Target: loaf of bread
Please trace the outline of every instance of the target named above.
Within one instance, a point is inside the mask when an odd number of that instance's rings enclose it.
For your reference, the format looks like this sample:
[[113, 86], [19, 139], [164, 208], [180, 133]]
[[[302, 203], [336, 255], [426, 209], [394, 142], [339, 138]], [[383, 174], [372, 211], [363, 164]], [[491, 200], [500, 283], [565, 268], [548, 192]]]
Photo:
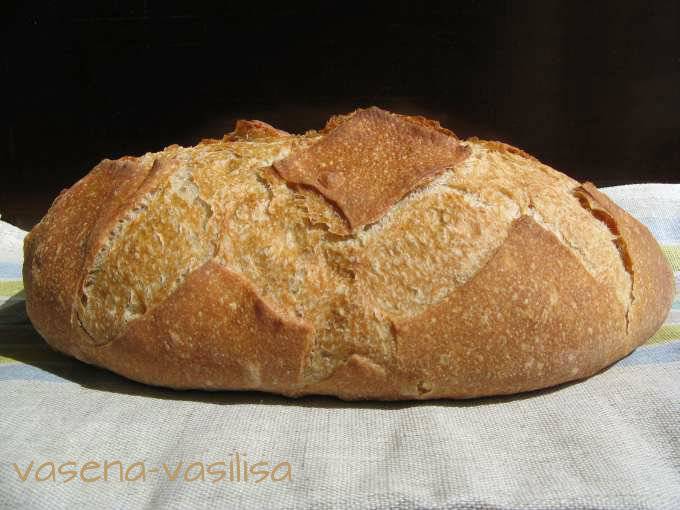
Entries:
[[499, 142], [460, 138], [434, 121], [368, 108], [330, 119], [324, 129], [294, 136], [258, 121], [239, 121], [233, 133], [186, 148], [175, 145], [138, 157], [104, 160], [55, 200], [47, 214], [26, 238], [24, 274], [28, 314], [39, 333], [57, 350], [144, 383], [182, 389], [259, 390], [287, 395], [326, 394], [346, 399], [410, 399], [463, 398], [523, 392], [588, 377], [630, 353], [661, 327], [675, 291], [672, 272], [650, 232], [589, 183], [581, 184], [516, 148]]

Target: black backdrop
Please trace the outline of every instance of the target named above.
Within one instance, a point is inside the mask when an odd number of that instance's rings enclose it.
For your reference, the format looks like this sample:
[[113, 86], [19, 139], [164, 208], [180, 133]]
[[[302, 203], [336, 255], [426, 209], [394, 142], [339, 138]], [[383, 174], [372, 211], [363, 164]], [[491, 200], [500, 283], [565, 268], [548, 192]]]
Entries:
[[680, 2], [388, 2], [214, 2], [132, 1], [34, 3], [17, 7], [3, 15], [3, 82], [5, 86], [0, 161], [5, 202], [12, 192], [28, 194], [41, 191], [49, 198], [84, 174], [100, 159], [157, 150], [172, 143], [192, 144], [203, 137], [218, 136], [231, 129], [235, 118], [259, 118], [294, 133], [321, 126], [329, 115], [373, 104], [405, 113], [420, 113], [436, 118], [459, 135], [499, 139], [517, 145], [580, 180], [590, 179], [599, 185], [649, 181], [680, 182]]

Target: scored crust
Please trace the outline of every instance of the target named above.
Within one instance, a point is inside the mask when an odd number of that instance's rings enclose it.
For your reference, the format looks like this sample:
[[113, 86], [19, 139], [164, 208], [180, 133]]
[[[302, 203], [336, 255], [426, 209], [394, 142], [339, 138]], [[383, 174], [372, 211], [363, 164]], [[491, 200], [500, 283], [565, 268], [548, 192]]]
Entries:
[[282, 130], [280, 130], [264, 122], [257, 120], [238, 120], [233, 131], [223, 136], [223, 141], [252, 140], [257, 139], [278, 138], [290, 136], [290, 134]]
[[[535, 389], [539, 380], [541, 386], [552, 385], [590, 375], [627, 353], [619, 340], [625, 336], [622, 305], [611, 290], [601, 288], [576, 257], [550, 232], [544, 229], [529, 216], [522, 216], [513, 222], [507, 238], [488, 263], [467, 283], [419, 316], [396, 322], [397, 361], [405, 367], [415, 367], [422, 374], [421, 390], [439, 395], [442, 390], [449, 395], [454, 387], [460, 396], [513, 393]], [[457, 338], [457, 342], [448, 341], [449, 337]]]
[[[393, 399], [466, 398], [531, 390], [589, 376], [630, 352], [656, 331], [670, 307], [674, 289], [672, 272], [649, 231], [589, 183], [582, 185], [507, 143], [460, 139], [434, 121], [368, 109], [333, 118], [322, 131], [293, 136], [258, 121], [242, 121], [221, 140], [207, 140], [194, 147], [171, 146], [160, 152], [103, 162], [55, 200], [47, 215], [26, 237], [24, 273], [28, 314], [40, 334], [56, 349], [146, 383], [178, 388], [255, 389], [289, 395], [328, 394], [347, 399]], [[331, 159], [357, 178], [337, 196], [315, 180], [315, 167]], [[349, 148], [356, 140], [375, 150]], [[362, 166], [362, 159], [376, 156], [375, 164]], [[294, 166], [302, 171], [296, 177], [286, 170]], [[403, 167], [394, 157], [404, 151]], [[424, 167], [417, 164], [421, 148]]]
[[[158, 306], [138, 320], [132, 322], [123, 334], [99, 349], [93, 351], [96, 362], [131, 378], [145, 382], [181, 388], [194, 388], [198, 379], [205, 388], [259, 389], [284, 392], [300, 383], [304, 360], [310, 348], [311, 326], [303, 321], [282, 316], [260, 297], [249, 282], [218, 263], [210, 261], [191, 273], [180, 287]], [[185, 318], [178, 322], [177, 317]]]
[[81, 357], [81, 346], [88, 344], [84, 330], [78, 324], [76, 304], [87, 256], [91, 249], [93, 239], [100, 233], [95, 227], [105, 217], [125, 203], [132, 192], [143, 182], [150, 167], [146, 168], [133, 160], [123, 159], [116, 161], [104, 160], [88, 174], [69, 189], [62, 191], [52, 204], [48, 213], [31, 231], [25, 238], [24, 251], [23, 280], [27, 295], [26, 304], [28, 314], [39, 333], [56, 349]]
[[275, 163], [274, 167], [284, 179], [291, 183], [311, 186], [340, 208], [353, 230], [377, 220], [397, 201], [419, 184], [449, 168], [456, 166], [468, 153], [460, 146], [456, 137], [433, 127], [418, 117], [415, 121], [375, 108], [359, 111], [341, 122], [335, 122], [333, 126], [321, 140], [308, 148]]
[[643, 343], [656, 332], [664, 320], [673, 300], [675, 289], [673, 271], [664, 256], [660, 256], [658, 244], [647, 228], [641, 224], [602, 193], [591, 182], [587, 182], [575, 190], [575, 194], [582, 200], [593, 213], [607, 223], [617, 236], [617, 245], [633, 278], [630, 307], [627, 317], [631, 345], [636, 346]]

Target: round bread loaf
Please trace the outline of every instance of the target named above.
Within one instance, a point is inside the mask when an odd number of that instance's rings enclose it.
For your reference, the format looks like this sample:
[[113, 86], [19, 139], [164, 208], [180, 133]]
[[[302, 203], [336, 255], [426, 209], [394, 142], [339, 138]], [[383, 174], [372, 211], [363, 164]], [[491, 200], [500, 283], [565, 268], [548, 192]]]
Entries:
[[55, 349], [144, 383], [177, 388], [260, 390], [288, 395], [327, 394], [346, 399], [408, 399], [463, 398], [522, 392], [588, 377], [631, 352], [661, 327], [675, 290], [671, 269], [649, 231], [589, 183], [581, 184], [507, 144], [471, 139], [463, 141], [434, 121], [369, 108], [331, 119], [323, 130], [294, 136], [257, 121], [238, 121], [235, 131], [218, 140], [204, 140], [194, 147], [169, 146], [161, 152], [104, 161], [54, 201], [48, 213], [26, 238], [24, 273], [28, 315], [39, 332]]

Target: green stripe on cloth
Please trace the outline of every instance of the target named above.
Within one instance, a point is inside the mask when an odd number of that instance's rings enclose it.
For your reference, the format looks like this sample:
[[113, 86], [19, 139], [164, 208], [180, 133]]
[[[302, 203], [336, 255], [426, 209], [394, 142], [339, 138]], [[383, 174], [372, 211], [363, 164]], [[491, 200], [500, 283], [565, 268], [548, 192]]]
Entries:
[[12, 296], [20, 292], [24, 288], [22, 280], [0, 280], [0, 296]]
[[676, 324], [674, 325], [664, 325], [647, 341], [645, 345], [649, 345], [663, 343], [675, 340], [680, 339], [680, 324]]
[[680, 271], [680, 245], [666, 245], [661, 247], [663, 252], [672, 267], [673, 271]]
[[13, 363], [44, 363], [48, 362], [53, 363], [72, 363], [73, 359], [66, 356], [55, 351], [48, 349], [33, 351], [28, 351], [24, 349], [3, 349], [2, 354], [0, 357], [0, 364]]

